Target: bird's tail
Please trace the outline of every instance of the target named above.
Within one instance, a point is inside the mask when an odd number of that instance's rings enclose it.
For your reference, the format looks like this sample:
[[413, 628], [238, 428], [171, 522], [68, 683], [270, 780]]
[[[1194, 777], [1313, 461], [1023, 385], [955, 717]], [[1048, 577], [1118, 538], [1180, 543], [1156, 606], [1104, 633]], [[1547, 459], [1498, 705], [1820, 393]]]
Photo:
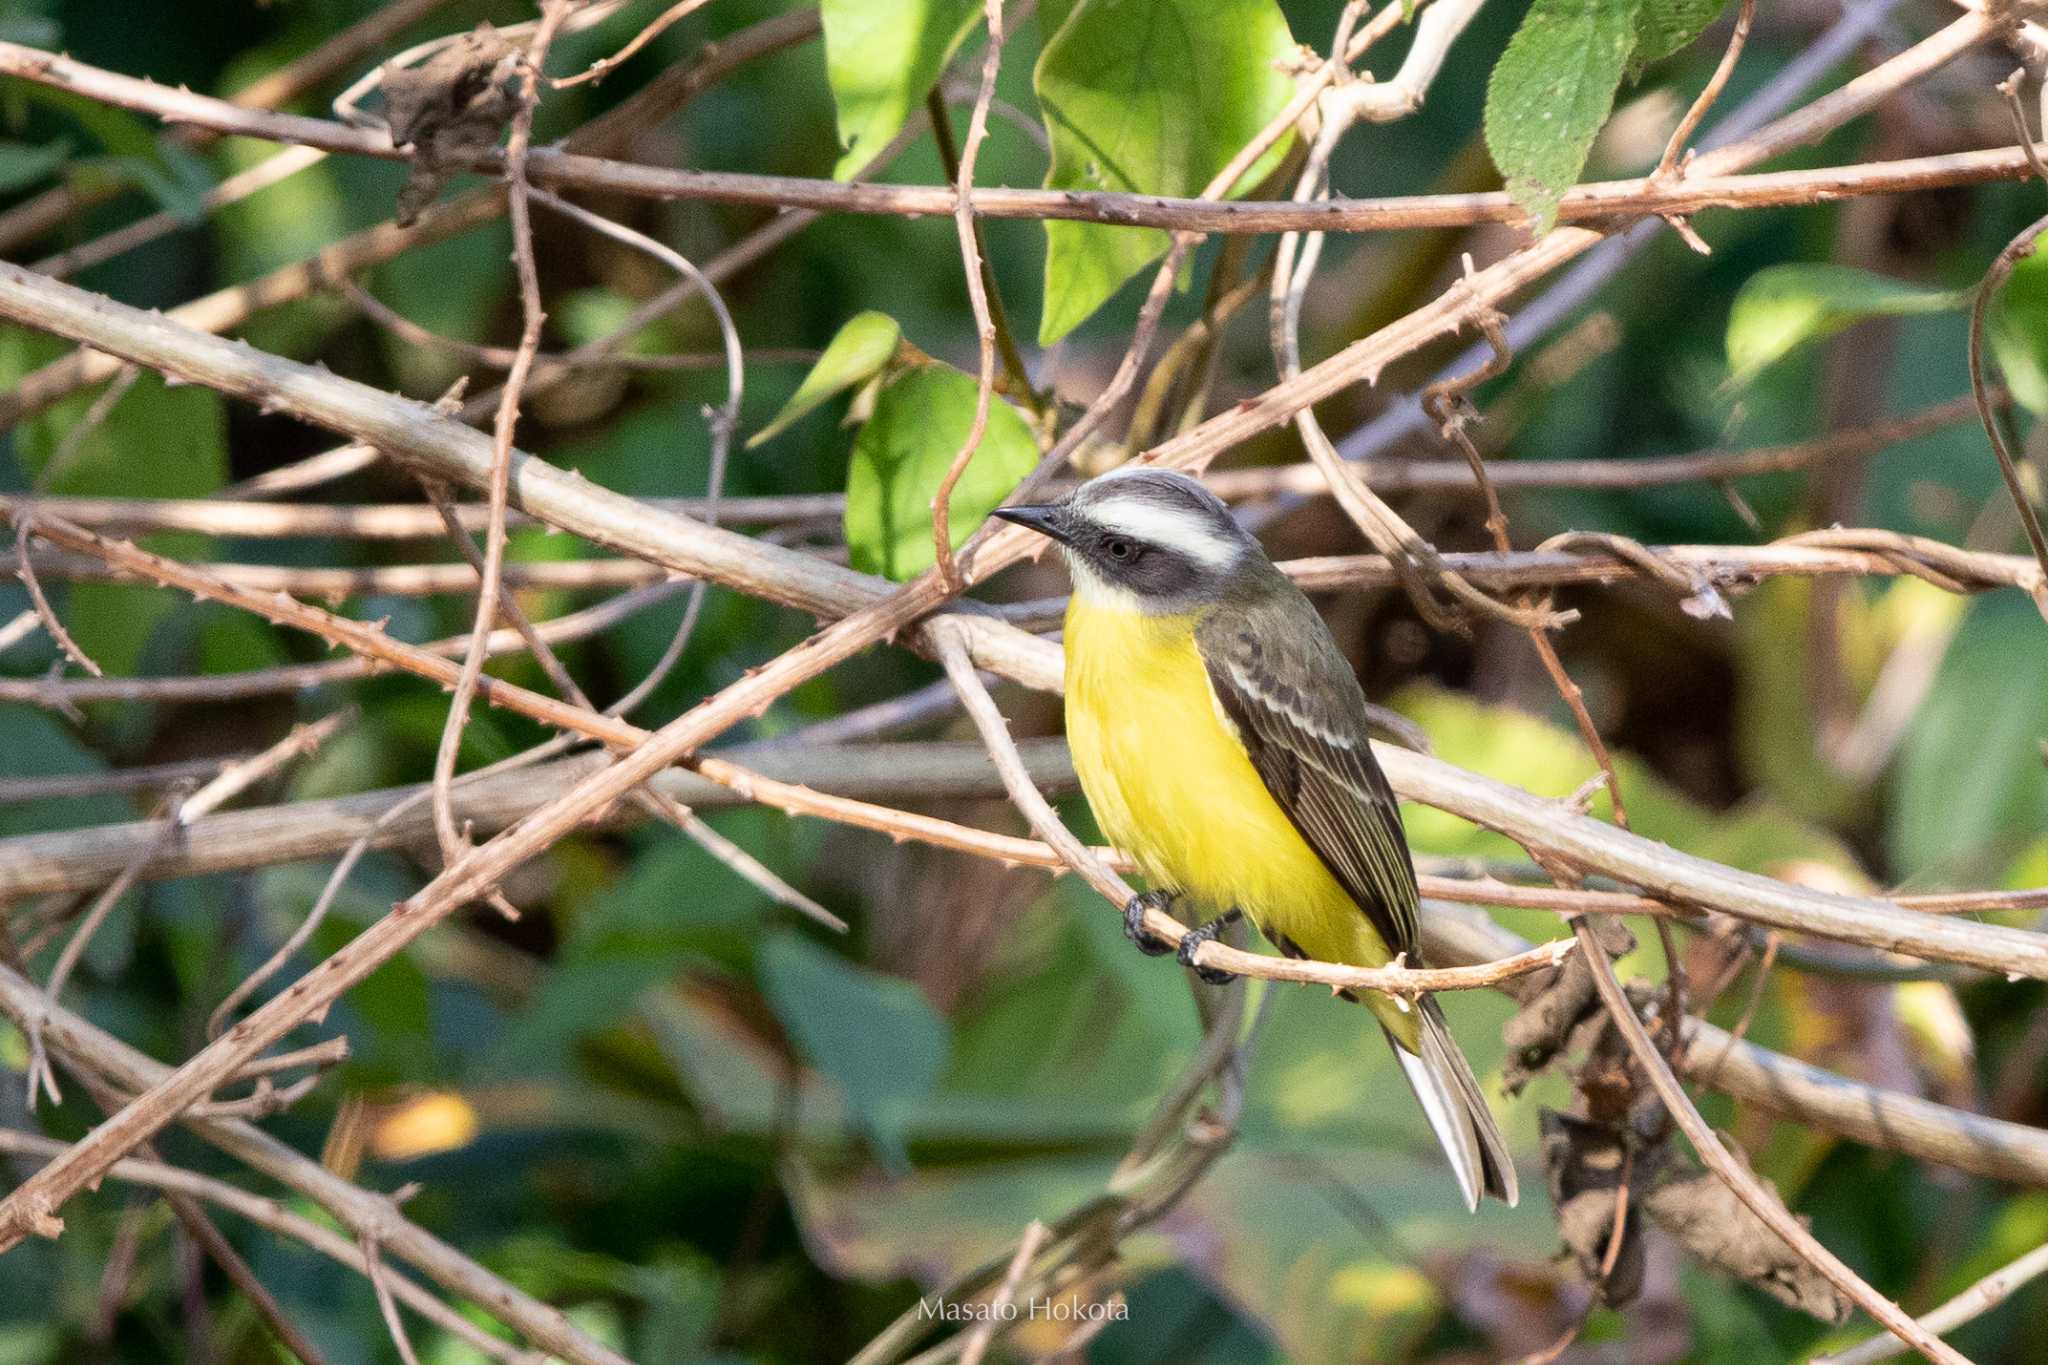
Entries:
[[1475, 1210], [1483, 1193], [1513, 1206], [1518, 1200], [1518, 1186], [1511, 1157], [1467, 1060], [1450, 1034], [1442, 1012], [1433, 998], [1423, 997], [1414, 1002], [1420, 1024], [1416, 1052], [1404, 1047], [1390, 1031], [1387, 1038], [1451, 1165], [1469, 1209]]

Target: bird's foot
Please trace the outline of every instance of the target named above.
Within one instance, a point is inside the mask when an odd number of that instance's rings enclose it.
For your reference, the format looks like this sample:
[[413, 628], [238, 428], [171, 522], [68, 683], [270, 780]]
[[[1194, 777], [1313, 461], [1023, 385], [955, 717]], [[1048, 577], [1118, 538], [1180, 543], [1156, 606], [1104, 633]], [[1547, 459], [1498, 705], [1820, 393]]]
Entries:
[[1168, 911], [1175, 898], [1171, 892], [1161, 889], [1154, 889], [1132, 896], [1124, 907], [1124, 930], [1127, 937], [1143, 952], [1149, 956], [1161, 956], [1173, 951], [1173, 946], [1154, 935], [1145, 926], [1145, 914], [1150, 910]]
[[1216, 939], [1222, 931], [1239, 920], [1243, 913], [1237, 909], [1231, 910], [1189, 931], [1179, 943], [1176, 954], [1178, 960], [1183, 966], [1194, 970], [1203, 981], [1212, 985], [1224, 985], [1236, 979], [1237, 974], [1229, 971], [1198, 965], [1195, 956], [1201, 945]]

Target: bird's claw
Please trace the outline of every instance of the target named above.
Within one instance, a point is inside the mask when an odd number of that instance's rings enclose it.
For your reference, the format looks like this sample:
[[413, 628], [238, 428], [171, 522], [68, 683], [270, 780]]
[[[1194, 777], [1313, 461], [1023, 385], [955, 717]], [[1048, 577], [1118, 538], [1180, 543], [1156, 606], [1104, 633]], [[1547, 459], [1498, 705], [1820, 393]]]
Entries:
[[1146, 911], [1155, 909], [1166, 911], [1174, 899], [1170, 893], [1160, 889], [1154, 889], [1131, 897], [1124, 907], [1124, 933], [1143, 952], [1149, 956], [1159, 956], [1174, 951], [1173, 946], [1154, 935], [1145, 926]]
[[1210, 985], [1224, 985], [1236, 979], [1238, 974], [1225, 970], [1199, 965], [1195, 956], [1203, 944], [1215, 940], [1222, 931], [1241, 917], [1241, 912], [1234, 909], [1189, 931], [1181, 940], [1176, 951], [1176, 956], [1181, 965], [1194, 971], [1201, 980]]

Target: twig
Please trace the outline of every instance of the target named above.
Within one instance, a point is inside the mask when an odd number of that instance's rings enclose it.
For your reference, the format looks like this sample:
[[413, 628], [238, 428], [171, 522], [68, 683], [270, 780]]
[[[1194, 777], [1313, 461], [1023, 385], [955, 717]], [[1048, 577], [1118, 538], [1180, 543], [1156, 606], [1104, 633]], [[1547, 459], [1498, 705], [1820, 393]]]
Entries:
[[[1437, 420], [1441, 435], [1463, 454], [1488, 508], [1486, 527], [1499, 553], [1512, 552], [1507, 520], [1483, 459], [1466, 428], [1467, 396], [1477, 385], [1508, 368], [1512, 354], [1498, 314], [1482, 313], [1476, 323], [1493, 349], [1488, 362], [1468, 375], [1433, 383], [1421, 395], [1423, 409]], [[1608, 796], [1615, 825], [1625, 830], [1631, 828], [1616, 765], [1585, 704], [1583, 692], [1571, 677], [1545, 631], [1531, 625], [1526, 632], [1533, 649], [1591, 753]], [[1685, 999], [1684, 969], [1670, 926], [1662, 916], [1652, 920], [1666, 961], [1668, 985], [1666, 1050], [1677, 1046]], [[1629, 1185], [1625, 1172], [1618, 1191], [1612, 1233], [1601, 1271], [1602, 1282], [1610, 1274], [1621, 1245]], [[1548, 610], [1551, 603], [1528, 600], [1524, 605]], [[1560, 887], [1571, 884], [1575, 878], [1558, 876]], [[1698, 595], [1689, 583], [1685, 601]], [[1745, 0], [1745, 14], [1754, 1]], [[1742, 24], [1734, 47], [1739, 47]]]
[[[727, 372], [727, 399], [719, 409], [705, 408], [703, 413], [711, 438], [705, 496], [700, 505], [714, 524], [724, 491], [725, 477], [744, 395], [744, 353], [737, 326], [709, 271], [700, 268], [676, 251], [636, 231], [570, 203], [547, 191], [532, 191], [534, 200], [662, 262], [682, 276], [682, 285], [705, 297], [721, 332]], [[658, 688], [682, 657], [700, 614], [709, 584], [700, 577], [691, 583], [683, 618], [657, 662], [636, 685], [604, 711], [606, 715], [622, 716], [630, 713]], [[813, 904], [786, 886], [776, 895], [784, 902], [800, 909]], [[769, 873], [757, 864], [741, 873], [759, 885]], [[826, 922], [837, 923], [836, 918], [826, 915]]]
[[[174, 840], [180, 823], [174, 818], [158, 822], [154, 841], [114, 878], [94, 901], [60, 955], [49, 976], [46, 987], [50, 1002], [60, 1002], [64, 985], [89, 941], [111, 910], [135, 883], [147, 861]], [[43, 1037], [41, 1016], [31, 1017], [25, 1029], [29, 1046], [29, 1058], [26, 1070], [26, 1101], [31, 1112], [37, 1108], [39, 1094], [46, 1094], [53, 1104], [63, 1102]]]
[[[54, 278], [69, 278], [172, 233], [192, 226], [192, 219], [186, 214], [166, 209], [37, 261], [33, 268]], [[208, 189], [198, 200], [203, 210], [210, 212], [245, 199], [321, 162], [328, 155], [320, 149], [293, 145]]]
[[322, 1069], [337, 1065], [350, 1055], [347, 1037], [338, 1037], [324, 1042], [284, 1053], [258, 1058], [242, 1068], [230, 1079], [239, 1081], [304, 1067]]
[[[2012, 238], [1996, 257], [1979, 284], [1972, 303], [1967, 354], [1971, 390], [2003, 480], [2021, 520], [2033, 554], [2044, 572], [2044, 587], [2034, 594], [2037, 607], [2048, 617], [2048, 540], [2023, 482], [2002, 425], [1989, 402], [1983, 371], [1984, 330], [1990, 302], [2019, 261], [2033, 255], [2037, 238], [2048, 228], [2048, 216], [2043, 216]], [[2024, 114], [2014, 91], [2008, 89], [2009, 109], [2032, 168], [2048, 183], [2027, 133]]]
[[[1002, 1281], [989, 1305], [989, 1312], [976, 1323], [960, 1353], [960, 1365], [979, 1365], [994, 1337], [997, 1325], [1005, 1316], [1005, 1311], [1014, 1301], [1028, 1265], [1051, 1235], [1050, 1230], [1044, 1223], [1035, 1220], [1030, 1223], [1021, 1237]], [[991, 0], [992, 6], [1000, 0]]]
[[[975, 229], [978, 266], [995, 333], [996, 350], [1004, 368], [1008, 389], [1042, 419], [1048, 416], [1045, 397], [1033, 386], [1012, 322], [988, 260], [978, 220], [972, 219]], [[929, 92], [926, 103], [927, 118], [947, 185], [958, 202], [961, 179], [961, 150], [955, 145], [943, 80]], [[972, 111], [980, 97], [981, 82], [977, 76], [972, 93], [961, 101]], [[992, 114], [1004, 105], [1001, 100], [991, 100], [989, 108]], [[1042, 140], [1046, 135], [1034, 122], [1031, 129]], [[972, 206], [975, 192], [970, 183], [966, 194]]]
[[1687, 153], [1687, 144], [1719, 97], [1733, 73], [1754, 20], [1756, 0], [1742, 0], [1729, 42], [1712, 75], [1674, 130], [1648, 181], [1655, 183], [1679, 173], [1680, 157]]
[[[995, 380], [997, 331], [991, 312], [991, 290], [972, 207], [975, 165], [986, 134], [989, 109], [994, 96], [1004, 43], [1003, 0], [985, 0], [985, 18], [988, 35], [979, 88], [955, 174], [956, 196], [954, 219], [978, 341], [979, 361], [976, 402], [968, 434], [940, 480], [930, 508], [934, 560], [938, 574], [949, 591], [958, 593], [965, 585], [953, 556], [950, 510], [951, 493], [982, 443], [988, 424]], [[934, 130], [944, 128], [943, 109], [935, 111]], [[1017, 362], [1017, 378], [1028, 389], [1028, 379]]]
[[[1682, 482], [1714, 482], [1796, 470], [1832, 461], [1868, 457], [1976, 415], [1973, 396], [1967, 394], [1883, 421], [1788, 444], [1642, 458], [1514, 461], [1488, 468], [1496, 490], [1647, 488]], [[200, 499], [51, 496], [37, 498], [35, 506], [76, 525], [103, 531], [189, 530], [244, 539], [303, 537], [401, 541], [436, 536], [446, 529], [433, 507], [416, 503], [351, 504]], [[714, 524], [762, 525], [839, 520], [845, 508], [843, 493], [718, 498], [644, 498], [643, 504]], [[1218, 496], [1232, 502], [1286, 495], [1328, 495], [1329, 483], [1313, 463], [1210, 470], [1203, 481]], [[1480, 490], [1458, 460], [1404, 460], [1356, 462], [1369, 484], [1385, 493], [1479, 494]], [[484, 527], [487, 508], [465, 503], [454, 510], [466, 530]], [[2004, 388], [1993, 388], [1989, 397], [2001, 409], [2012, 401]], [[785, 352], [747, 351], [750, 364]], [[516, 512], [507, 525], [534, 525], [532, 517]], [[566, 364], [591, 363], [570, 351], [559, 358]], [[1234, 302], [1251, 293], [1249, 282], [1233, 292]], [[724, 354], [691, 359], [726, 364]], [[14, 505], [12, 495], [0, 495], [0, 509]], [[1199, 331], [1193, 329], [1175, 342], [1174, 350]], [[1154, 374], [1172, 363], [1163, 354]], [[789, 356], [815, 359], [811, 352], [790, 352]], [[0, 650], [11, 643], [0, 630]], [[638, 357], [649, 362], [676, 357]]]
[[[1403, 585], [1420, 614], [1437, 629], [1456, 628], [1456, 618], [1434, 595], [1439, 589], [1478, 612], [1539, 629], [1562, 623], [1546, 612], [1535, 614], [1491, 600], [1444, 566], [1438, 553], [1340, 458], [1310, 406], [1291, 415], [1302, 442], [1342, 508], [1369, 542], [1403, 569]], [[1322, 98], [1323, 122], [1297, 181], [1293, 199], [1304, 203], [1329, 198], [1328, 162], [1344, 136], [1360, 117], [1397, 118], [1416, 110], [1451, 41], [1477, 11], [1480, 0], [1441, 0], [1426, 12], [1402, 72], [1408, 83], [1381, 101], [1377, 87], [1338, 86]], [[1299, 332], [1301, 308], [1325, 239], [1321, 232], [1284, 234], [1277, 247], [1270, 288], [1269, 330], [1278, 375], [1285, 382], [1301, 375]], [[1332, 52], [1343, 53], [1360, 6], [1353, 4], [1342, 10]], [[1487, 316], [1483, 303], [1475, 309], [1475, 317]]]
[[532, 239], [526, 159], [546, 56], [556, 32], [573, 11], [567, 0], [543, 0], [540, 18], [518, 76], [518, 108], [513, 118], [505, 156], [506, 189], [523, 320], [520, 341], [499, 400], [493, 438], [491, 474], [487, 487], [489, 515], [475, 621], [438, 746], [433, 776], [435, 824], [444, 862], [456, 863], [467, 844], [454, 822], [448, 793], [471, 703], [482, 672], [485, 644], [497, 618], [504, 551], [514, 433], [526, 378], [538, 350], [544, 315]]
[[0, 779], [0, 804], [18, 804], [160, 789], [186, 782], [204, 781], [216, 775], [224, 766], [248, 755], [231, 755], [221, 758], [193, 759], [83, 774]]
[[638, 32], [622, 47], [612, 54], [595, 62], [583, 71], [570, 76], [549, 79], [550, 86], [558, 90], [589, 82], [601, 81], [611, 70], [623, 63], [668, 28], [705, 4], [708, 0], [679, 0]]
[[636, 794], [636, 799], [648, 805], [723, 864], [779, 905], [793, 909], [836, 933], [849, 933], [848, 923], [790, 884], [737, 843], [724, 836], [685, 805], [649, 787]]
[[[220, 1232], [193, 1193], [165, 1185], [161, 1194], [193, 1246], [213, 1261], [301, 1365], [325, 1365], [325, 1358], [255, 1275], [253, 1270]], [[122, 1094], [103, 1079], [85, 1070], [80, 1075], [95, 1105], [103, 1112], [110, 1112], [122, 1102]], [[151, 1145], [145, 1143], [137, 1149], [142, 1160], [154, 1162], [159, 1158]]]
[[1386, 82], [1340, 81], [1322, 96], [1320, 108], [1325, 127], [1347, 127], [1358, 119], [1376, 123], [1391, 122], [1418, 112], [1453, 43], [1476, 16], [1485, 0], [1436, 0], [1423, 11], [1410, 46], [1394, 77]]
[[[627, 1365], [624, 1357], [591, 1339], [561, 1313], [541, 1303], [405, 1219], [388, 1198], [357, 1187], [281, 1141], [242, 1121], [188, 1119], [187, 1126], [228, 1154], [319, 1203], [349, 1228], [375, 1227], [385, 1249], [402, 1256], [452, 1293], [472, 1301], [562, 1359], [581, 1365]], [[0, 1009], [19, 1024], [44, 1012], [51, 1045], [128, 1091], [142, 1091], [172, 1070], [51, 1003], [27, 980], [0, 963]], [[394, 1289], [428, 1318], [496, 1357], [534, 1365], [530, 1354], [512, 1351], [403, 1277], [394, 1278]], [[355, 1264], [356, 1249], [348, 1240], [320, 1227], [327, 1241], [304, 1239], [327, 1255], [338, 1242], [344, 1262]], [[251, 1204], [229, 1206], [261, 1223], [259, 1207], [273, 1202], [243, 1195]], [[225, 1186], [209, 1185], [194, 1191], [226, 1205]], [[52, 1156], [67, 1150], [60, 1144], [49, 1145]]]
[[[312, 751], [353, 717], [353, 708], [313, 723], [294, 727], [285, 737], [254, 756], [228, 765], [189, 798], [173, 799], [169, 815], [146, 853], [139, 853], [102, 892], [80, 922], [51, 971], [45, 987], [50, 1001], [61, 1001], [63, 990], [89, 942], [117, 903], [138, 880], [147, 861], [179, 837], [192, 820], [209, 813], [298, 756]], [[34, 1109], [39, 1085], [55, 1103], [61, 1101], [37, 1019], [29, 1026], [28, 1100]]]
[[[110, 678], [95, 680], [27, 680], [0, 678], [0, 702], [19, 702], [60, 707], [97, 701], [218, 702], [256, 696], [301, 692], [388, 672], [388, 666], [370, 658], [350, 657], [309, 664], [285, 665], [237, 673], [147, 678]], [[670, 596], [687, 583], [666, 581], [618, 595], [597, 605], [545, 621], [534, 628], [544, 638], [555, 644], [588, 638]], [[527, 647], [519, 632], [508, 627], [494, 632], [486, 647], [493, 658]], [[428, 652], [448, 656], [460, 654], [469, 637], [457, 636], [421, 645]]]
[[358, 713], [352, 705], [313, 722], [296, 725], [281, 739], [254, 755], [225, 765], [218, 774], [179, 805], [173, 821], [181, 826], [222, 806], [252, 786], [268, 778], [294, 759], [313, 753], [339, 730], [353, 721]]
[[[481, 366], [509, 370], [517, 354], [516, 349], [474, 343], [439, 335], [397, 312], [352, 278], [339, 279], [336, 287], [376, 323], [411, 344], [445, 350], [462, 356]], [[616, 350], [586, 356], [580, 349], [564, 352], [537, 351], [535, 366], [665, 371], [710, 369], [728, 365], [725, 353], [645, 355]], [[812, 349], [760, 348], [748, 354], [754, 364], [812, 364], [820, 354]]]
[[[1188, 199], [1109, 192], [985, 189], [975, 193], [975, 213], [982, 218], [1064, 219], [1202, 233], [1343, 232], [1426, 229], [1527, 221], [1505, 193], [1359, 199], [1319, 204], [1225, 200], [1219, 192]], [[1736, 174], [1716, 152], [1694, 158], [1699, 175], [1657, 185], [1646, 178], [1580, 185], [1567, 192], [1559, 207], [1560, 222], [1582, 222], [1615, 217], [1688, 215], [1710, 207], [1753, 208], [2025, 178], [2029, 167], [2017, 148], [1759, 175]], [[953, 206], [952, 186], [855, 185], [837, 181], [652, 167], [553, 149], [534, 149], [530, 167], [536, 179], [555, 185], [641, 196], [912, 217], [945, 215]], [[0, 73], [80, 91], [97, 100], [216, 131], [386, 159], [402, 156], [382, 133], [325, 120], [249, 112], [187, 91], [176, 91], [10, 43], [0, 47]], [[1951, 59], [1995, 31], [1998, 19], [1971, 11], [1917, 47], [1903, 67], [1888, 63], [1876, 78], [1892, 88]], [[1766, 159], [1813, 140], [1839, 120], [1839, 107], [1824, 100], [1772, 132], [1744, 162]], [[1320, 74], [1305, 83], [1288, 125], [1321, 93]], [[489, 174], [502, 171], [503, 153], [479, 155], [473, 168]]]
[[31, 635], [40, 623], [40, 617], [32, 606], [22, 611], [0, 628], [0, 653]]
[[365, 1273], [373, 1288], [386, 1329], [404, 1365], [420, 1365], [399, 1314], [392, 1290], [381, 1262], [376, 1237], [367, 1229], [358, 1229], [357, 1236]]
[[[291, 1211], [275, 1200], [256, 1195], [227, 1182], [152, 1160], [125, 1158], [107, 1173], [114, 1179], [207, 1200], [268, 1231], [291, 1238], [359, 1273], [364, 1269], [358, 1248], [326, 1227]], [[529, 1355], [480, 1329], [407, 1277], [391, 1274], [389, 1279], [395, 1294], [436, 1326], [457, 1336], [494, 1359], [537, 1365]], [[47, 1158], [64, 1150], [63, 1142], [0, 1127], [0, 1152], [22, 1157]]]
[[122, 366], [107, 386], [92, 402], [81, 419], [67, 430], [58, 445], [36, 474], [35, 487], [39, 493], [56, 480], [90, 435], [104, 425], [114, 410], [133, 388], [141, 373], [139, 366]]
[[[1946, 1333], [1992, 1310], [2021, 1288], [2048, 1271], [2048, 1246], [2043, 1244], [1988, 1275], [1919, 1319], [1919, 1325], [1928, 1332]], [[1813, 1365], [1871, 1365], [1900, 1353], [1905, 1348], [1897, 1336], [1879, 1336], [1832, 1355], [1814, 1358]]]
[[[392, 0], [296, 59], [252, 81], [229, 98], [232, 103], [250, 109], [273, 109], [351, 66], [445, 4], [449, 0]], [[45, 233], [78, 212], [121, 193], [121, 184], [80, 180], [57, 186], [0, 215], [0, 252], [6, 252]], [[170, 129], [166, 137], [180, 146], [203, 146], [212, 136], [200, 128], [181, 126]]]
[[29, 542], [34, 530], [33, 514], [18, 509], [14, 514], [16, 529], [16, 558], [15, 571], [29, 595], [34, 613], [63, 654], [76, 665], [95, 677], [104, 676], [101, 667], [76, 644], [49, 603], [35, 573], [29, 549]]
[[1758, 1218], [1841, 1292], [1862, 1307], [1901, 1340], [1940, 1365], [1969, 1365], [1968, 1361], [1925, 1330], [1894, 1303], [1873, 1288], [1815, 1238], [1745, 1165], [1732, 1156], [1697, 1110], [1636, 1015], [1613, 972], [1612, 964], [1589, 923], [1580, 919], [1573, 925], [1603, 1004], [1650, 1083], [1699, 1156]]

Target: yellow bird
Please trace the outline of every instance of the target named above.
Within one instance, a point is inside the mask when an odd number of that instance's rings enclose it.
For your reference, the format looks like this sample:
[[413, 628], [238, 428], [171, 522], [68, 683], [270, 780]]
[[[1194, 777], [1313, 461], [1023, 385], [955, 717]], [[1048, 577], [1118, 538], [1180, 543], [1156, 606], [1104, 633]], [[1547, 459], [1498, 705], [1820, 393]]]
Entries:
[[[995, 515], [1042, 533], [1060, 545], [1074, 583], [1064, 634], [1067, 733], [1081, 784], [1104, 834], [1138, 863], [1152, 887], [1125, 907], [1126, 931], [1149, 954], [1171, 951], [1142, 930], [1145, 910], [1185, 900], [1213, 917], [1181, 941], [1178, 958], [1188, 966], [1198, 945], [1244, 914], [1288, 956], [1364, 966], [1421, 962], [1416, 880], [1395, 798], [1369, 747], [1366, 703], [1361, 687], [1314, 607], [1209, 491], [1187, 475], [1129, 466], [1088, 482], [1059, 504], [999, 508]], [[1432, 998], [1407, 1002], [1373, 992], [1363, 1001], [1378, 1019], [1453, 1169], [1469, 1209], [1485, 1193], [1515, 1204], [1518, 1185], [1511, 1159], [1475, 1078]]]

